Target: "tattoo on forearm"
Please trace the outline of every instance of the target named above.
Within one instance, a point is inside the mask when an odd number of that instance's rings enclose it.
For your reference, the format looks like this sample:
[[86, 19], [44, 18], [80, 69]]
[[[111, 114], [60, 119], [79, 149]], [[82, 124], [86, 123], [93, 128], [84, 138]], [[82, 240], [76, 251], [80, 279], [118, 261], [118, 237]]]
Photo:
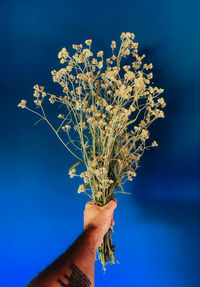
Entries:
[[62, 280], [58, 278], [57, 281], [60, 285], [60, 286], [65, 287], [89, 287], [91, 286], [91, 282], [90, 281], [86, 276], [77, 266], [72, 263], [70, 266], [70, 269], [72, 269], [72, 272], [70, 276], [66, 276], [68, 275], [64, 274], [64, 279], [65, 277], [68, 281], [68, 285], [65, 284]]

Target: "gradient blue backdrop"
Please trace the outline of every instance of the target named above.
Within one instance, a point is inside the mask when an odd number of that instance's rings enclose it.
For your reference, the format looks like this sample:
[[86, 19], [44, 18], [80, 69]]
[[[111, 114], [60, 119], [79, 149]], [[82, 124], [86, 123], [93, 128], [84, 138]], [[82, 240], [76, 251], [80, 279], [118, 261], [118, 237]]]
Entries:
[[[134, 32], [141, 51], [147, 53], [147, 60], [154, 63], [155, 82], [158, 86], [164, 88], [167, 105], [165, 109], [166, 118], [156, 121], [151, 130], [153, 139], [158, 140], [159, 146], [143, 155], [135, 182], [128, 182], [125, 186], [125, 190], [133, 195], [117, 195], [118, 205], [115, 215], [115, 229], [114, 240], [117, 244], [116, 256], [120, 264], [108, 267], [104, 276], [100, 263], [96, 261], [96, 287], [200, 287], [200, 253], [200, 187], [199, 172], [200, 154], [199, 150], [200, 140], [200, 118], [199, 67], [200, 63], [199, 50], [200, 41], [199, 24], [199, 2], [194, 0], [188, 1], [181, 0], [157, 1], [140, 0], [108, 1], [49, 1], [44, 1], [1, 1], [1, 62], [0, 66], [1, 96], [1, 254], [0, 287], [20, 287], [24, 286], [68, 247], [83, 230], [83, 212], [87, 197], [83, 195], [77, 195], [77, 188], [80, 182], [69, 178], [67, 171], [76, 159], [72, 157], [45, 123], [32, 126], [39, 119], [29, 112], [18, 109], [17, 105], [23, 97], [32, 102], [33, 84], [44, 85], [47, 91], [60, 92], [59, 85], [52, 82], [51, 70], [61, 67], [57, 58], [58, 52], [65, 46], [70, 49], [71, 45], [81, 43], [86, 39], [93, 38], [93, 47], [97, 50], [104, 50], [109, 57], [111, 39], [119, 41], [121, 32]], [[53, 118], [55, 112], [53, 106], [48, 105], [49, 116]]]

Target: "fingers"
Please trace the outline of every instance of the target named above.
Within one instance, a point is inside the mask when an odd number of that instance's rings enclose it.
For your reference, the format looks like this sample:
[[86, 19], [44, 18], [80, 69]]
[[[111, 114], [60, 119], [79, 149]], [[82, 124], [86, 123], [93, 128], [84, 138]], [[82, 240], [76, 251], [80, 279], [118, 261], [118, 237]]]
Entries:
[[86, 203], [90, 204], [94, 204], [94, 199], [91, 200]]
[[88, 201], [85, 206], [85, 207], [89, 206], [94, 205], [94, 199], [93, 199], [89, 201]]
[[[105, 206], [100, 206], [103, 208], [114, 211], [114, 210], [117, 206], [117, 200], [116, 198], [112, 198]], [[95, 205], [94, 199], [89, 201], [88, 201], [85, 206], [86, 207], [88, 207], [92, 205]]]

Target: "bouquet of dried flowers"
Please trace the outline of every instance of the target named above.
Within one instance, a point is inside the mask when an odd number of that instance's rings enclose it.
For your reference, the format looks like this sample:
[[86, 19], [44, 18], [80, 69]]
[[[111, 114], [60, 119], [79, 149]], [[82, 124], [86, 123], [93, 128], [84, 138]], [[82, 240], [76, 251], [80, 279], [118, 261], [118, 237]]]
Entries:
[[[145, 150], [158, 145], [154, 139], [148, 146], [146, 142], [150, 135], [148, 128], [157, 118], [165, 118], [162, 109], [166, 104], [164, 100], [160, 95], [164, 90], [151, 86], [152, 75], [152, 64], [142, 64], [145, 55], [139, 56], [138, 49], [138, 43], [133, 41], [135, 37], [133, 33], [121, 33], [121, 44], [116, 54], [116, 41], [111, 41], [112, 57], [104, 59], [104, 51], [98, 51], [96, 57], [91, 50], [92, 39], [86, 40], [84, 45], [72, 45], [75, 54], [71, 56], [65, 47], [59, 52], [58, 57], [63, 68], [52, 71], [53, 81], [59, 83], [63, 92], [63, 96], [56, 96], [45, 91], [44, 86], [34, 85], [34, 105], [41, 112], [28, 108], [26, 99], [22, 99], [18, 106], [26, 109], [36, 114], [50, 126], [64, 146], [79, 160], [69, 170], [70, 177], [79, 176], [83, 179], [84, 183], [79, 186], [78, 193], [84, 193], [93, 199], [95, 204], [102, 206], [108, 203], [115, 193], [119, 192], [124, 193], [123, 185], [127, 180], [132, 181], [135, 176], [139, 161]], [[104, 270], [107, 263], [115, 263], [114, 247], [111, 236], [112, 229], [111, 227], [104, 237], [103, 243], [99, 246], [97, 251]], [[51, 104], [58, 103], [66, 108], [66, 113], [57, 115], [61, 121], [57, 129], [52, 125], [46, 115], [43, 105], [45, 98], [49, 98]], [[83, 162], [86, 170], [77, 175], [76, 168]], [[128, 56], [130, 65], [121, 65]], [[71, 137], [72, 127], [76, 136]], [[64, 139], [65, 135], [69, 139], [68, 143]], [[119, 187], [121, 191], [114, 191]]]

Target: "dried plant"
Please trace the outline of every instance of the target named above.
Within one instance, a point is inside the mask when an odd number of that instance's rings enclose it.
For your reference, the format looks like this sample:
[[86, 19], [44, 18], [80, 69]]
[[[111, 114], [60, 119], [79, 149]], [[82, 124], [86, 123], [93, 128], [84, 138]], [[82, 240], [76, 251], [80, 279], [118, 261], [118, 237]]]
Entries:
[[[70, 177], [79, 176], [83, 179], [84, 183], [79, 186], [78, 193], [83, 193], [94, 199], [95, 204], [102, 206], [108, 203], [115, 193], [119, 192], [124, 193], [123, 184], [128, 180], [132, 181], [136, 174], [136, 170], [139, 166], [139, 161], [145, 150], [158, 145], [154, 139], [148, 146], [146, 142], [150, 135], [148, 128], [157, 118], [164, 118], [164, 112], [160, 109], [165, 107], [166, 103], [160, 95], [164, 90], [151, 86], [152, 75], [152, 64], [141, 63], [146, 55], [138, 56], [138, 43], [133, 41], [135, 37], [133, 33], [121, 33], [121, 44], [117, 55], [115, 41], [111, 42], [112, 56], [104, 60], [104, 52], [100, 50], [95, 58], [91, 49], [92, 40], [86, 40], [83, 48], [82, 44], [71, 46], [75, 51], [72, 57], [65, 47], [59, 52], [58, 57], [64, 66], [59, 71], [52, 70], [53, 81], [59, 83], [63, 91], [63, 96], [58, 97], [44, 91], [44, 86], [34, 85], [34, 102], [39, 112], [26, 106], [27, 101], [23, 98], [17, 107], [24, 108], [36, 114], [49, 125], [63, 144], [79, 161], [72, 166], [69, 171]], [[115, 263], [114, 248], [111, 236], [112, 229], [111, 227], [104, 237], [103, 243], [98, 249], [98, 255], [104, 270], [106, 263]], [[62, 120], [57, 129], [54, 127], [47, 117], [42, 104], [47, 96], [51, 104], [58, 103], [66, 108], [66, 113], [57, 115]], [[79, 174], [76, 173], [76, 168], [81, 163], [85, 163], [85, 171]], [[129, 57], [132, 66], [126, 65], [122, 67], [122, 59]], [[69, 140], [66, 144], [64, 138], [66, 133]], [[72, 127], [76, 136], [72, 136]], [[119, 186], [121, 191], [115, 191]]]

